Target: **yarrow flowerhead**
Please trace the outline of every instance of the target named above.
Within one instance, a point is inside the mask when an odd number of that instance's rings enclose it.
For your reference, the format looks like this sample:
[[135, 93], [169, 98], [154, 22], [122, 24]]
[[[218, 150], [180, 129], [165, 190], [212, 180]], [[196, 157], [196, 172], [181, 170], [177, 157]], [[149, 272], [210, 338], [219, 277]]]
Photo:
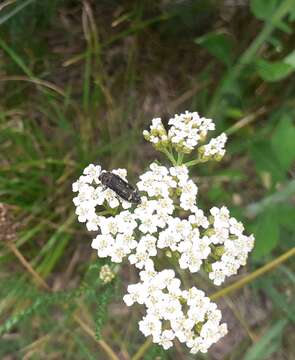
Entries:
[[[166, 349], [172, 346], [174, 338], [186, 343], [191, 353], [206, 352], [210, 346], [226, 334], [226, 324], [220, 324], [221, 313], [205, 294], [194, 286], [182, 291], [180, 279], [176, 278], [174, 270], [163, 267], [163, 259], [178, 265], [179, 269], [195, 274], [201, 269], [208, 273], [208, 277], [216, 285], [221, 285], [227, 277], [236, 274], [239, 268], [245, 265], [249, 253], [254, 245], [254, 237], [246, 235], [242, 223], [232, 217], [226, 207], [212, 207], [206, 215], [197, 202], [198, 187], [189, 174], [189, 166], [210, 160], [220, 160], [225, 152], [226, 135], [222, 134], [205, 144], [208, 133], [216, 128], [213, 121], [200, 116], [195, 111], [173, 116], [168, 122], [169, 127], [167, 131], [160, 118], [153, 119], [149, 132], [144, 130], [144, 137], [153, 144], [156, 149], [166, 154], [173, 166], [164, 166], [156, 162], [151, 163], [146, 171], [140, 175], [135, 188], [141, 201], [135, 204], [122, 199], [116, 191], [101, 183], [100, 176], [104, 171], [100, 166], [91, 164], [84, 169], [83, 174], [73, 185], [73, 190], [78, 195], [73, 199], [79, 221], [86, 223], [87, 230], [96, 232], [91, 245], [100, 258], [108, 258], [115, 263], [121, 263], [125, 258], [139, 270], [140, 282], [128, 286], [128, 293], [123, 298], [128, 307], [136, 303], [146, 306], [146, 313], [139, 323], [139, 329], [146, 336], [152, 336], [153, 341]], [[101, 269], [100, 278], [105, 282], [111, 281], [114, 275], [107, 264]], [[127, 172], [124, 168], [110, 171], [123, 179], [123, 187], [127, 180]], [[183, 158], [195, 150], [196, 158], [183, 164]], [[124, 192], [134, 188], [127, 184]], [[154, 269], [161, 263], [161, 270]]]
[[167, 132], [160, 117], [152, 120], [152, 124], [150, 127], [150, 131], [144, 130], [143, 134], [146, 140], [151, 142], [156, 149], [165, 152], [169, 146], [177, 151], [178, 153], [189, 154], [200, 145], [198, 152], [200, 157], [200, 161], [204, 162], [212, 159], [219, 160], [223, 157], [225, 153], [224, 146], [227, 139], [225, 133], [215, 138], [211, 139], [209, 143], [204, 146], [208, 133], [216, 129], [213, 120], [202, 117], [196, 112], [190, 112], [186, 111], [186, 112], [178, 115], [178, 114], [168, 120], [169, 128]]
[[199, 148], [199, 155], [203, 162], [207, 161], [208, 159], [221, 160], [225, 153], [225, 151], [224, 147], [227, 140], [226, 134], [222, 133], [221, 135], [215, 138], [212, 138], [209, 143]]
[[196, 112], [191, 113], [187, 111], [184, 114], [176, 115], [173, 118], [169, 119], [168, 123], [170, 126], [168, 133], [169, 138], [176, 150], [186, 153], [190, 153], [198, 144], [206, 138], [208, 131], [215, 130], [215, 125], [212, 120], [202, 117]]
[[221, 318], [221, 313], [217, 306], [206, 297], [204, 292], [194, 287], [187, 290], [180, 290], [181, 281], [175, 277], [175, 272], [171, 269], [166, 269], [159, 272], [155, 271], [153, 262], [149, 261], [146, 265], [144, 270], [139, 273], [141, 280], [139, 283], [128, 286], [128, 293], [123, 298], [128, 307], [136, 303], [142, 304], [146, 307], [146, 312], [139, 324], [140, 331], [146, 336], [152, 335], [153, 342], [160, 344], [164, 349], [170, 348], [173, 344], [173, 339], [177, 337], [180, 342], [185, 343], [190, 348], [190, 352], [195, 354], [199, 351], [206, 352], [211, 345], [216, 342], [227, 333], [227, 328], [226, 324], [220, 324]]

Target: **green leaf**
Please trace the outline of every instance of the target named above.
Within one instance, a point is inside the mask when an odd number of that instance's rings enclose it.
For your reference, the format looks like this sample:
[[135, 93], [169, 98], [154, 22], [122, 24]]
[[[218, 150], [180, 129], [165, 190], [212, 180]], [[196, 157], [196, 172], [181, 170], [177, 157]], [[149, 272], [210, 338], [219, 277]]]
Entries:
[[274, 324], [266, 333], [263, 337], [262, 337], [254, 344], [252, 346], [247, 352], [243, 359], [244, 360], [262, 360], [266, 359], [275, 351], [279, 348], [281, 340], [282, 333], [287, 323], [287, 319], [281, 319]]
[[290, 282], [295, 286], [295, 275], [292, 270], [287, 267], [288, 266], [282, 265], [281, 265], [279, 269], [282, 274], [283, 272], [283, 275], [287, 277]]
[[290, 22], [294, 21], [295, 19], [295, 6], [291, 12], [290, 10], [289, 18]]
[[271, 19], [271, 18], [278, 6], [279, 1], [277, 0], [251, 0], [250, 4], [250, 8], [255, 17], [262, 20], [266, 20]]
[[229, 36], [225, 34], [221, 33], [209, 33], [205, 35], [196, 39], [195, 38], [195, 42], [208, 50], [210, 54], [214, 56], [222, 62], [229, 66], [232, 62], [233, 48], [233, 44]]
[[293, 51], [289, 54], [289, 55], [285, 57], [284, 62], [285, 63], [293, 67], [294, 69], [295, 67], [295, 50]]
[[273, 150], [276, 155], [278, 160], [280, 163], [283, 170], [287, 171], [295, 160], [295, 127], [290, 117], [286, 115], [281, 120], [277, 126], [273, 134], [271, 141], [272, 146]]
[[280, 163], [277, 158], [276, 154], [275, 154], [269, 141], [265, 140], [252, 144], [250, 150], [250, 155], [253, 160], [255, 164], [256, 169], [258, 173], [267, 172], [271, 174], [274, 183], [285, 178], [285, 175], [283, 170], [281, 167]]
[[290, 230], [295, 230], [295, 209], [294, 205], [290, 204], [279, 204], [281, 205], [276, 207], [276, 208], [279, 218], [280, 225]]
[[279, 292], [276, 289], [272, 284], [268, 283], [264, 288], [264, 290], [268, 296], [277, 307], [285, 312], [288, 317], [291, 321], [295, 323], [295, 314], [294, 310], [295, 310], [294, 304], [290, 304], [286, 302], [285, 296], [284, 296]]
[[271, 209], [278, 214], [278, 221], [280, 221], [280, 224], [288, 226], [291, 225], [295, 225], [295, 214], [294, 216], [295, 209], [293, 205], [288, 205], [288, 201], [290, 201], [295, 193], [295, 179], [283, 184], [282, 188], [258, 201], [250, 204], [246, 207], [245, 212], [246, 216], [254, 217], [266, 211], [267, 210]]
[[101, 331], [104, 324], [107, 318], [108, 314], [108, 304], [110, 303], [111, 299], [114, 295], [114, 284], [110, 284], [107, 286], [97, 294], [97, 307], [95, 317], [95, 335], [97, 340], [99, 340], [101, 336]]
[[289, 75], [295, 68], [289, 64], [282, 61], [270, 62], [262, 59], [258, 59], [257, 61], [256, 59], [256, 66], [258, 73], [263, 80], [270, 82], [275, 82], [283, 79]]
[[279, 224], [277, 214], [274, 210], [269, 210], [258, 217], [254, 226], [254, 234], [256, 240], [254, 250], [252, 254], [253, 258], [257, 260], [264, 256], [269, 254], [276, 246], [278, 244], [279, 236]]

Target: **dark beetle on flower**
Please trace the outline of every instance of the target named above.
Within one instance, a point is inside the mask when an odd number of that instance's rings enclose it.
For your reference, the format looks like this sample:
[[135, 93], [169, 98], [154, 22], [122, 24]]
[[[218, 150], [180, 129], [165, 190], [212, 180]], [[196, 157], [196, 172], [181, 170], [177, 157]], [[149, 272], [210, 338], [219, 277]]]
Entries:
[[123, 199], [131, 203], [138, 204], [141, 202], [140, 196], [137, 189], [132, 186], [127, 182], [124, 180], [119, 176], [113, 173], [109, 172], [104, 172], [100, 174], [99, 179], [103, 185], [109, 188], [115, 192], [115, 193]]

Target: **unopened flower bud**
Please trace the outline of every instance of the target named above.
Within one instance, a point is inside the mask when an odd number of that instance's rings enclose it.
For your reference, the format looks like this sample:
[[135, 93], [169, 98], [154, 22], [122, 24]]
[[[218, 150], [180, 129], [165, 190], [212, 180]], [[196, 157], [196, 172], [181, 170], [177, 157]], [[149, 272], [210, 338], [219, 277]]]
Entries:
[[102, 266], [100, 272], [99, 277], [102, 281], [105, 285], [106, 284], [110, 282], [114, 279], [115, 275], [115, 273], [111, 270], [110, 266], [106, 264], [107, 265]]

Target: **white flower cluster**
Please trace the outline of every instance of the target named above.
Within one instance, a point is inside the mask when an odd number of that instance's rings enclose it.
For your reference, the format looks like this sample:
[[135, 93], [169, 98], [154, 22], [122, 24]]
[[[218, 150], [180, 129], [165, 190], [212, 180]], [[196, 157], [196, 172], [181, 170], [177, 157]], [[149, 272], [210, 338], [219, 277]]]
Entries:
[[[77, 207], [78, 220], [86, 223], [88, 230], [100, 230], [100, 233], [92, 240], [92, 247], [96, 249], [99, 257], [110, 257], [112, 262], [119, 263], [127, 256], [130, 263], [142, 269], [150, 258], [157, 256], [159, 250], [164, 249], [171, 250], [178, 260], [181, 269], [187, 269], [192, 273], [198, 272], [203, 265], [207, 265], [206, 269], [215, 285], [219, 285], [229, 276], [236, 274], [241, 265], [245, 265], [247, 257], [254, 244], [254, 236], [249, 237], [243, 234], [244, 228], [235, 218], [230, 217], [228, 209], [224, 207], [220, 209], [215, 207], [210, 210], [211, 216], [207, 218], [201, 209], [196, 206], [196, 196], [198, 188], [189, 177], [188, 170], [184, 165], [169, 168], [152, 163], [149, 170], [140, 176], [140, 180], [137, 184], [138, 189], [142, 192], [141, 202], [134, 211], [122, 209], [117, 215], [107, 217], [96, 214], [96, 206], [101, 205], [106, 201], [112, 207], [121, 203], [125, 207], [131, 205], [120, 199], [113, 190], [103, 188], [98, 178], [101, 168], [91, 165], [86, 168], [82, 177], [73, 186], [74, 190], [78, 190], [78, 195], [74, 200]], [[186, 218], [181, 218], [174, 215], [176, 207], [181, 208], [187, 212]], [[126, 170], [119, 169], [115, 172], [126, 177]], [[93, 181], [97, 184], [96, 188], [91, 184]]]
[[[157, 255], [157, 250], [165, 247], [170, 233], [171, 241], [177, 242], [177, 237], [174, 233], [180, 231], [185, 235], [185, 225], [188, 221], [172, 216], [175, 207], [173, 195], [180, 197], [180, 206], [185, 210], [195, 206], [196, 201], [197, 187], [188, 177], [188, 169], [184, 166], [168, 168], [152, 163], [149, 171], [140, 176], [140, 180], [137, 184], [138, 189], [143, 193], [140, 203], [133, 212], [127, 210], [121, 211], [118, 215], [106, 217], [93, 214], [93, 207], [98, 203], [90, 197], [87, 198], [87, 204], [90, 214], [85, 213], [82, 220], [87, 219], [87, 227], [94, 230], [100, 229], [100, 232], [92, 242], [92, 247], [96, 249], [99, 257], [110, 257], [113, 262], [122, 262], [123, 258], [127, 255], [131, 264], [135, 264], [136, 267], [142, 268], [149, 259]], [[80, 204], [78, 204], [77, 211], [78, 213]], [[84, 186], [81, 190], [84, 192]], [[95, 194], [93, 192], [87, 194]]]
[[[169, 128], [167, 132], [162, 122], [161, 118], [156, 118], [152, 120], [152, 124], [149, 131], [145, 130], [143, 132], [145, 139], [151, 142], [157, 149], [161, 150], [166, 147], [167, 148], [169, 144], [176, 149], [176, 151], [183, 153], [190, 153], [195, 148], [200, 145], [201, 142], [204, 142], [209, 131], [215, 130], [215, 125], [213, 121], [204, 117], [200, 117], [197, 112], [190, 112], [186, 111], [185, 113], [177, 114], [168, 121]], [[213, 158], [219, 160], [224, 155], [225, 151], [224, 146], [227, 139], [226, 135], [224, 133], [213, 139], [207, 144], [201, 147], [203, 150], [203, 161]]]
[[[189, 177], [188, 168], [184, 165], [178, 165], [168, 168], [153, 162], [136, 185], [140, 195], [140, 203], [132, 204], [122, 199], [112, 190], [103, 185], [99, 178], [102, 171], [101, 167], [91, 164], [85, 168], [83, 174], [73, 185], [73, 191], [78, 193], [74, 200], [78, 220], [85, 223], [88, 230], [98, 232], [91, 245], [97, 252], [98, 256], [104, 258], [109, 257], [112, 262], [119, 263], [125, 258], [140, 270], [140, 283], [128, 285], [128, 294], [124, 296], [124, 300], [129, 307], [134, 303], [145, 304], [146, 314], [138, 325], [145, 336], [151, 335], [154, 341], [166, 349], [172, 346], [172, 340], [176, 338], [187, 345], [192, 353], [206, 352], [208, 348], [227, 333], [226, 324], [220, 324], [222, 314], [203, 292], [194, 287], [188, 290], [182, 290], [173, 270], [167, 269], [157, 272], [154, 267], [159, 255], [165, 255], [178, 263], [180, 268], [196, 274], [202, 266], [215, 285], [221, 285], [227, 277], [236, 274], [239, 268], [246, 264], [247, 257], [254, 244], [254, 237], [245, 235], [243, 225], [230, 215], [229, 210], [225, 207], [212, 207], [208, 217], [198, 208], [196, 198], [199, 188]], [[172, 148], [182, 154], [178, 160], [198, 146], [199, 158], [192, 162], [196, 163], [213, 159], [220, 160], [225, 151], [226, 134], [222, 134], [203, 145], [208, 132], [214, 130], [215, 126], [212, 120], [200, 117], [197, 113], [186, 112], [169, 119], [169, 128], [168, 133], [159, 118], [153, 120], [150, 131], [144, 131], [144, 136], [160, 151], [168, 152], [175, 165]], [[101, 269], [100, 278], [110, 282], [113, 275], [108, 267]], [[127, 172], [124, 168], [111, 171], [126, 181]]]
[[210, 211], [213, 218], [213, 233], [211, 237], [213, 244], [222, 246], [218, 248], [222, 250], [221, 258], [211, 264], [212, 269], [208, 276], [213, 281], [215, 285], [220, 285], [224, 282], [225, 278], [236, 274], [240, 266], [245, 266], [249, 252], [253, 249], [254, 243], [254, 235], [247, 236], [243, 234], [244, 228], [243, 224], [232, 217], [230, 217], [229, 210], [225, 207], [220, 208], [214, 207]]
[[155, 145], [164, 144], [168, 143], [168, 138], [167, 133], [162, 123], [162, 122], [161, 118], [155, 118], [153, 119], [152, 120], [152, 124], [150, 127], [150, 132], [146, 130], [143, 131], [143, 134], [146, 139]]
[[186, 111], [185, 113], [178, 115], [176, 114], [173, 119], [172, 117], [169, 121], [170, 128], [168, 132], [168, 136], [171, 140], [172, 144], [177, 145], [176, 149], [182, 149], [184, 153], [189, 153], [198, 145], [199, 141], [202, 141], [207, 135], [208, 131], [212, 131], [215, 130], [215, 125], [211, 119], [204, 118], [199, 116], [198, 112], [190, 112]]
[[[76, 207], [76, 212], [79, 222], [86, 222], [87, 229], [90, 231], [98, 231], [99, 221], [105, 219], [104, 217], [99, 217], [96, 213], [96, 207], [104, 204], [114, 209], [121, 205], [125, 210], [131, 207], [130, 203], [120, 198], [113, 190], [104, 187], [99, 179], [99, 177], [102, 172], [101, 166], [90, 164], [84, 169], [83, 173], [76, 182], [72, 183], [72, 188], [73, 192], [78, 192], [78, 195], [73, 200]], [[115, 174], [126, 180], [127, 173], [126, 169], [111, 170]]]
[[[188, 210], [192, 207], [196, 205], [196, 197], [198, 189], [192, 180], [189, 179], [188, 170], [186, 166], [176, 166], [169, 169], [163, 166], [160, 166], [153, 162], [150, 166], [150, 170], [140, 176], [140, 181], [136, 184], [139, 190], [146, 193], [149, 198], [157, 197], [158, 199], [163, 198], [159, 205], [159, 209], [163, 209], [162, 214], [170, 214], [173, 212], [174, 208], [170, 201], [173, 201], [173, 196], [177, 192], [180, 196], [180, 205], [184, 210]], [[168, 213], [165, 209], [168, 208]]]
[[174, 270], [166, 269], [159, 272], [155, 271], [153, 262], [150, 259], [145, 265], [145, 269], [140, 272], [141, 281], [136, 284], [132, 284], [128, 286], [128, 294], [123, 298], [128, 307], [135, 303], [144, 304], [146, 308], [146, 314], [139, 323], [139, 328], [145, 336], [151, 335], [154, 342], [159, 344], [165, 349], [169, 348], [173, 345], [172, 341], [175, 337], [181, 342], [186, 344], [190, 349], [190, 352], [195, 354], [199, 351], [206, 352], [211, 345], [216, 342], [227, 333], [227, 328], [226, 324], [220, 324], [221, 318], [221, 312], [217, 308], [216, 304], [212, 302], [206, 297], [204, 292], [194, 287], [184, 291], [180, 289], [181, 281], [176, 278]]
[[225, 153], [225, 151], [224, 147], [227, 140], [227, 137], [225, 133], [222, 133], [221, 135], [215, 138], [212, 138], [208, 144], [204, 145], [204, 157], [207, 158], [213, 157], [214, 158], [218, 160], [218, 159], [223, 157]]

